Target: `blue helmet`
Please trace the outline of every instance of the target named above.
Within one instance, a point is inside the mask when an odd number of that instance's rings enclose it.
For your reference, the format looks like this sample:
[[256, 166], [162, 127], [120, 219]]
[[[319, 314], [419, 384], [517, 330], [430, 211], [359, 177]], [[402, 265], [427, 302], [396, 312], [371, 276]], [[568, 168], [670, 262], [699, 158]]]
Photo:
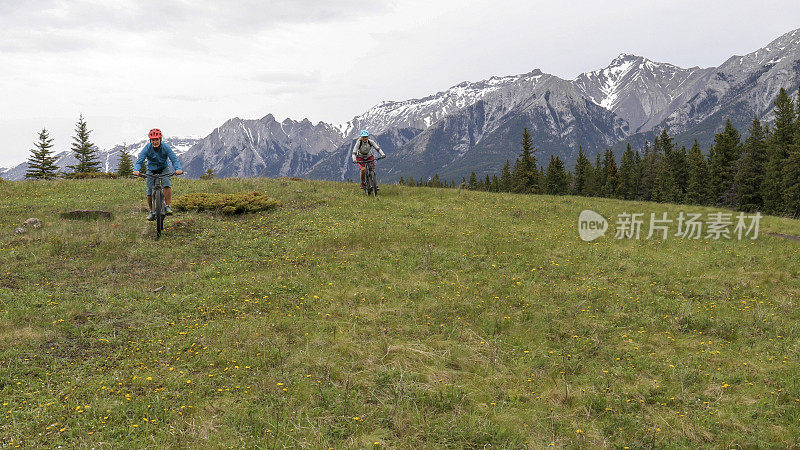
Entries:
[[367, 130], [363, 130], [362, 132], [361, 130], [360, 136], [363, 137], [367, 137], [369, 136], [369, 132]]

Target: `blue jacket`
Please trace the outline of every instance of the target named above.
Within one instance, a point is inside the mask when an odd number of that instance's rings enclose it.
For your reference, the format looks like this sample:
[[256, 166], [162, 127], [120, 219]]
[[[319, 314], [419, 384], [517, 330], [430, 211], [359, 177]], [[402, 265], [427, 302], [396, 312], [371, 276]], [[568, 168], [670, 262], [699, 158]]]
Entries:
[[163, 171], [168, 168], [167, 159], [171, 161], [174, 170], [182, 170], [182, 167], [175, 153], [168, 144], [162, 142], [158, 150], [155, 149], [151, 143], [147, 144], [140, 153], [134, 166], [134, 171], [140, 171], [146, 158], [147, 160], [147, 169], [152, 172], [156, 172]]

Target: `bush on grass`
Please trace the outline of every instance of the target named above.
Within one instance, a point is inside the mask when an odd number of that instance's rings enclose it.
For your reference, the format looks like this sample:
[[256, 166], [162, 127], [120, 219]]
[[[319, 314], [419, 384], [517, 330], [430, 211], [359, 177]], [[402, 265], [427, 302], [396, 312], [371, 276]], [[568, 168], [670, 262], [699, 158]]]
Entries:
[[228, 215], [250, 213], [269, 210], [279, 206], [279, 201], [260, 192], [249, 192], [247, 193], [223, 194], [201, 193], [193, 193], [176, 198], [171, 205], [180, 211], [207, 211], [220, 213]]

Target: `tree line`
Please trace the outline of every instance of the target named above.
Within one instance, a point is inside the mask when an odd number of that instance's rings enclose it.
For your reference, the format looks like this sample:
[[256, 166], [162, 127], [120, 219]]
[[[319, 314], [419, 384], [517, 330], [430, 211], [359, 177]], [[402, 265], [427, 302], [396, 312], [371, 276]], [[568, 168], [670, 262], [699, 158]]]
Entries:
[[[103, 175], [102, 164], [99, 159], [97, 147], [90, 140], [90, 132], [86, 122], [81, 114], [75, 128], [71, 149], [78, 164], [67, 166], [72, 172], [62, 172], [56, 163], [57, 158], [52, 150], [53, 142], [46, 128], [42, 129], [27, 161], [28, 167], [25, 175], [26, 179], [51, 179], [59, 177], [76, 178], [83, 178]], [[132, 156], [126, 145], [120, 152], [120, 160], [117, 167], [116, 176], [132, 176], [133, 168]]]
[[800, 89], [796, 105], [785, 89], [781, 89], [775, 101], [774, 120], [770, 125], [763, 125], [756, 115], [748, 130], [748, 137], [743, 140], [740, 131], [727, 119], [724, 129], [716, 135], [708, 152], [704, 153], [697, 141], [687, 150], [685, 146], [677, 147], [665, 128], [651, 143], [646, 142], [643, 149], [634, 150], [629, 143], [618, 164], [611, 149], [607, 149], [592, 163], [581, 148], [573, 171], [566, 172], [564, 162], [557, 156], [551, 156], [547, 166], [538, 167], [534, 146], [527, 128], [523, 132], [520, 155], [512, 164], [507, 160], [500, 173], [479, 177], [474, 172], [457, 185], [455, 180], [441, 181], [438, 174], [426, 181], [400, 180], [400, 184], [436, 187], [461, 187], [473, 190], [538, 194], [586, 196], [725, 207], [750, 212], [760, 211], [768, 214], [800, 216]]

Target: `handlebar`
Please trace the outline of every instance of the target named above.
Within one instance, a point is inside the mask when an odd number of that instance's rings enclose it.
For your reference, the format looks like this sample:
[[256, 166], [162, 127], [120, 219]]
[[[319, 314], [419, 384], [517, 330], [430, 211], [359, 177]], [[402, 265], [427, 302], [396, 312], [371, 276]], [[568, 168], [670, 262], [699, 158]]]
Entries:
[[373, 162], [382, 159], [386, 158], [386, 156], [382, 156], [384, 157], [374, 158], [371, 160], [354, 161], [350, 161], [354, 164], [365, 163]]
[[181, 176], [176, 174], [176, 172], [165, 173], [163, 174], [159, 174], [141, 173], [141, 171], [138, 177], [143, 178], [162, 178], [174, 176]]

